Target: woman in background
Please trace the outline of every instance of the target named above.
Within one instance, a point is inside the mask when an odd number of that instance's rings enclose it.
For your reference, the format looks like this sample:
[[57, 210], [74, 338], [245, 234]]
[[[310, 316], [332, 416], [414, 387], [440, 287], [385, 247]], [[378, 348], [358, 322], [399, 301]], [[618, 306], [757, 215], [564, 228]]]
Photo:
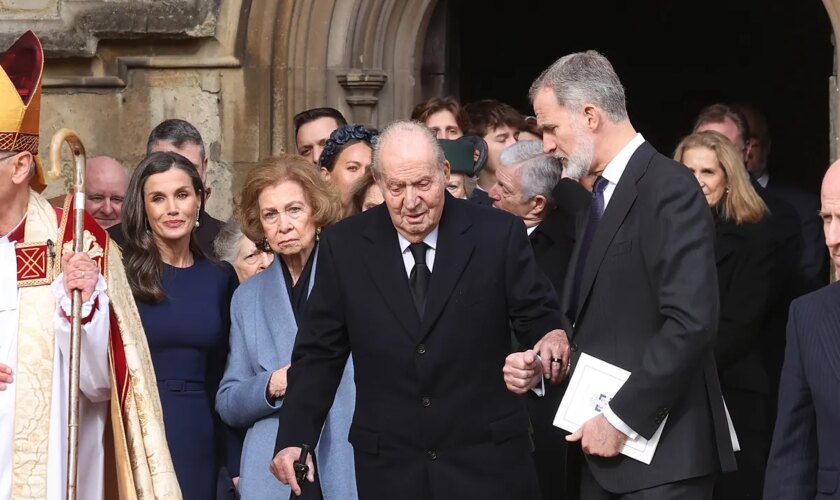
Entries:
[[274, 261], [274, 253], [259, 248], [242, 233], [240, 224], [232, 217], [222, 228], [214, 241], [214, 249], [220, 260], [232, 266], [240, 283], [246, 279], [266, 269]]
[[230, 301], [237, 282], [226, 270], [203, 255], [194, 237], [204, 198], [201, 178], [190, 161], [177, 153], [157, 152], [145, 157], [134, 171], [127, 190], [123, 211], [123, 229], [126, 235], [124, 259], [128, 278], [147, 337], [159, 389], [167, 440], [184, 500], [207, 500], [215, 497], [217, 475], [223, 465], [238, 462], [236, 437], [219, 419], [214, 410], [216, 393], [227, 354], [228, 342]]
[[715, 356], [723, 395], [742, 450], [736, 456], [738, 471], [720, 475], [715, 490], [715, 499], [761, 499], [771, 434], [771, 414], [768, 376], [761, 359], [762, 325], [766, 316], [770, 297], [773, 255], [767, 224], [768, 209], [751, 185], [739, 152], [726, 137], [716, 132], [706, 131], [687, 136], [677, 147], [674, 158], [688, 167], [696, 177], [710, 207], [715, 223], [715, 250], [720, 296], [720, 317], [715, 350]]
[[351, 206], [352, 210], [351, 215], [361, 213], [370, 209], [384, 202], [384, 198], [380, 189], [373, 177], [372, 173], [369, 169], [354, 185], [351, 191]]
[[350, 124], [341, 126], [332, 132], [324, 147], [319, 160], [319, 166], [324, 177], [334, 185], [338, 191], [343, 209], [345, 214], [349, 214], [351, 210], [350, 192], [354, 183], [368, 171], [372, 161], [372, 144], [378, 133], [375, 129], [369, 129], [361, 125]]

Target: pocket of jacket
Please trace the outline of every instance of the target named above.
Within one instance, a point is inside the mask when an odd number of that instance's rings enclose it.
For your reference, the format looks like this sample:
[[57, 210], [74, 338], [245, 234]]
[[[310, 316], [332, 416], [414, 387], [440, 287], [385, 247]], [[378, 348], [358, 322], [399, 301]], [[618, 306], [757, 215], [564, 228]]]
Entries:
[[837, 490], [838, 484], [838, 471], [831, 469], [819, 469], [817, 476], [817, 492], [825, 494], [832, 494]]
[[351, 426], [349, 433], [348, 440], [354, 448], [355, 450], [376, 455], [379, 453], [379, 436], [377, 433], [355, 426]]
[[491, 435], [493, 440], [496, 444], [500, 444], [511, 439], [521, 436], [527, 436], [529, 427], [529, 420], [527, 414], [523, 411], [505, 417], [494, 421], [489, 424]]
[[611, 247], [609, 254], [611, 256], [617, 256], [627, 254], [631, 252], [632, 248], [632, 240], [625, 240], [627, 241], [614, 242]]

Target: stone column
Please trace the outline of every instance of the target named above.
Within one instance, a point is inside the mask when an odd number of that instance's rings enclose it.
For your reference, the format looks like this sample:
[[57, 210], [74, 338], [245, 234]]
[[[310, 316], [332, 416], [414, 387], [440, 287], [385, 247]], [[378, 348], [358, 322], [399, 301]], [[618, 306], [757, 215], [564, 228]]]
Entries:
[[337, 80], [346, 93], [345, 100], [351, 108], [352, 115], [351, 122], [369, 125], [373, 125], [373, 114], [379, 100], [377, 96], [389, 77], [385, 72], [378, 70], [365, 70], [353, 69], [348, 71], [337, 73]]

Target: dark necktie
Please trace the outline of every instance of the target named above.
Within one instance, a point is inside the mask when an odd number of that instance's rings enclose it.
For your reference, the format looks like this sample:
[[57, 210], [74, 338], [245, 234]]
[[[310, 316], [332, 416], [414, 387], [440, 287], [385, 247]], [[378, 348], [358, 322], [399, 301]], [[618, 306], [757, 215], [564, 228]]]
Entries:
[[583, 238], [575, 272], [575, 276], [572, 299], [573, 312], [577, 310], [583, 271], [589, 251], [595, 232], [604, 213], [605, 207], [604, 191], [609, 181], [598, 175], [593, 188], [590, 209], [589, 220]]
[[409, 280], [414, 301], [419, 315], [422, 317], [423, 315], [427, 291], [431, 273], [426, 263], [426, 253], [428, 246], [422, 242], [409, 245], [409, 249], [414, 259], [415, 264], [411, 271]]

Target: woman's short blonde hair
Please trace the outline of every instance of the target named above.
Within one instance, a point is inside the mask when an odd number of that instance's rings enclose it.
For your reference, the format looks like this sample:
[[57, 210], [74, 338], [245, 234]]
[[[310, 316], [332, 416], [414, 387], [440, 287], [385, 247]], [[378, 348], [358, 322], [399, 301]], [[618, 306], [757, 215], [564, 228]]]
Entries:
[[726, 191], [716, 207], [723, 219], [733, 221], [737, 224], [759, 222], [769, 212], [767, 206], [750, 183], [749, 176], [743, 162], [741, 153], [737, 149], [724, 135], [713, 131], [705, 131], [691, 134], [683, 139], [675, 150], [674, 157], [676, 161], [681, 162], [685, 152], [690, 149], [700, 147], [706, 148], [714, 152], [718, 162], [724, 173], [726, 185]]
[[277, 185], [285, 181], [292, 181], [300, 185], [313, 212], [313, 220], [317, 227], [324, 228], [340, 220], [342, 211], [339, 196], [335, 189], [310, 162], [301, 156], [288, 154], [284, 154], [272, 157], [265, 158], [247, 174], [235, 208], [235, 215], [241, 226], [243, 233], [254, 242], [262, 242], [265, 237], [260, 216], [259, 197], [263, 190]]

